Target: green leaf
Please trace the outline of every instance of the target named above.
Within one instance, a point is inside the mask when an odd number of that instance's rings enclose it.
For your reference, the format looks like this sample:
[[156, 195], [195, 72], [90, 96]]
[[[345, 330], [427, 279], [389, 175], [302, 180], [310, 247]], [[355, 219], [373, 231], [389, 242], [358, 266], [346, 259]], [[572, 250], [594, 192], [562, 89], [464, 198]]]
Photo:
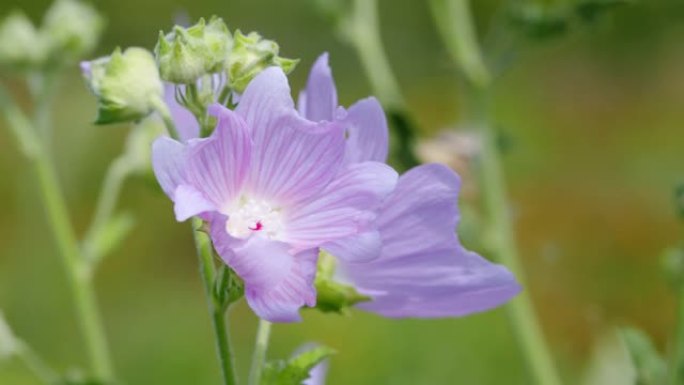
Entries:
[[620, 330], [620, 335], [628, 350], [637, 373], [637, 380], [635, 385], [660, 385], [665, 383], [667, 372], [667, 367], [664, 360], [657, 351], [648, 335], [640, 330], [632, 328], [624, 328]]
[[311, 369], [336, 352], [332, 349], [324, 346], [319, 346], [302, 353], [288, 360], [279, 360], [270, 362], [265, 366], [260, 385], [300, 385], [309, 378]]
[[371, 298], [361, 294], [353, 287], [334, 281], [335, 261], [333, 257], [325, 252], [321, 252], [320, 254], [315, 281], [317, 296], [316, 308], [324, 312], [330, 312], [342, 314], [346, 313], [350, 307], [358, 303], [371, 300]]

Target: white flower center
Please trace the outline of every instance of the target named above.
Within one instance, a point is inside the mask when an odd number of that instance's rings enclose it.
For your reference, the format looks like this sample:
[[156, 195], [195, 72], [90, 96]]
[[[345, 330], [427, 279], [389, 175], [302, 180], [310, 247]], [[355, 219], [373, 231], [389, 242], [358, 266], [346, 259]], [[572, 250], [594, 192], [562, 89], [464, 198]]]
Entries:
[[272, 205], [265, 201], [242, 197], [228, 211], [228, 220], [226, 223], [226, 230], [229, 235], [238, 238], [245, 238], [254, 233], [258, 233], [269, 238], [275, 238], [282, 227], [282, 223], [280, 210]]

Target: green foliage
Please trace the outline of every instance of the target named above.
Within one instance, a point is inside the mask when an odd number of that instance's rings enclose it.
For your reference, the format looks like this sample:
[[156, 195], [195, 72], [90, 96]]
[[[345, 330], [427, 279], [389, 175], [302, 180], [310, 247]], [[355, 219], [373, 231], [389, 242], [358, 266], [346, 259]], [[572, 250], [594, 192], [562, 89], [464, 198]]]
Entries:
[[525, 35], [533, 39], [543, 39], [561, 36], [576, 27], [595, 22], [606, 15], [617, 7], [633, 3], [631, 0], [578, 0], [573, 2], [544, 2], [530, 1], [522, 2], [510, 8], [509, 15], [513, 25]]
[[358, 293], [354, 287], [342, 284], [338, 282], [334, 281], [335, 263], [334, 257], [322, 251], [320, 254], [315, 281], [315, 285], [317, 293], [317, 299], [316, 308], [324, 312], [331, 312], [345, 314], [350, 307], [358, 303], [370, 300], [370, 297]]
[[621, 337], [626, 346], [637, 374], [637, 380], [635, 385], [659, 385], [664, 384], [667, 374], [667, 367], [665, 362], [655, 348], [649, 337], [643, 332], [637, 329], [631, 328], [623, 328], [620, 332]]
[[324, 360], [336, 352], [326, 346], [319, 346], [298, 355], [288, 360], [280, 360], [269, 362], [264, 369], [260, 385], [300, 385], [310, 377], [310, 371]]

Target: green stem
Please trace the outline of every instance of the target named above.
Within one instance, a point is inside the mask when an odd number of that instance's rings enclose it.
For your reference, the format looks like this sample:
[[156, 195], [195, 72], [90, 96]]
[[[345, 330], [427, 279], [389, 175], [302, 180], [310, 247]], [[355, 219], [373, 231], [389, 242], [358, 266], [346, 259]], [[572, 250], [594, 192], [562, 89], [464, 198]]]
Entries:
[[[490, 251], [493, 257], [508, 267], [523, 287], [527, 287], [522, 264], [517, 253], [517, 246], [509, 212], [510, 208], [507, 199], [507, 194], [496, 135], [491, 129], [490, 114], [487, 98], [490, 91], [490, 80], [489, 71], [485, 66], [477, 40], [468, 1], [464, 0], [431, 0], [434, 18], [445, 43], [450, 49], [454, 61], [462, 70], [470, 84], [470, 95], [474, 101], [474, 115], [482, 135], [482, 152], [480, 156], [480, 171], [484, 203], [489, 219], [493, 237]], [[523, 291], [506, 306], [512, 326], [527, 363], [528, 368], [536, 383], [542, 385], [557, 385], [561, 384], [534, 310], [528, 291]]]
[[85, 339], [93, 373], [98, 378], [106, 381], [111, 380], [113, 376], [107, 344], [97, 307], [91, 276], [84, 267], [85, 259], [81, 256], [77, 241], [69, 220], [64, 199], [59, 188], [56, 174], [49, 159], [42, 155], [39, 155], [34, 159], [34, 163], [38, 177], [40, 190], [48, 216], [50, 224], [56, 239], [75, 301], [78, 317]]
[[677, 322], [675, 332], [675, 339], [669, 365], [669, 380], [668, 384], [673, 385], [679, 385], [684, 383], [684, 288], [678, 288], [677, 297]]
[[199, 258], [200, 272], [204, 287], [213, 328], [215, 336], [215, 343], [224, 385], [233, 385], [237, 384], [235, 374], [227, 324], [225, 307], [217, 300], [214, 290], [215, 286], [216, 272], [214, 262], [214, 254], [210, 240], [207, 234], [199, 230], [204, 226], [200, 218], [193, 218], [193, 231], [197, 252]]
[[85, 257], [90, 264], [100, 259], [95, 243], [97, 239], [105, 229], [111, 218], [117, 203], [124, 182], [130, 171], [127, 155], [123, 154], [113, 161], [110, 165], [104, 180], [96, 206], [94, 217], [87, 231], [82, 243]]
[[158, 112], [162, 119], [166, 127], [170, 137], [179, 141], [180, 137], [175, 125], [175, 123], [168, 107], [164, 101], [159, 98], [154, 98], [152, 102], [156, 111]]
[[415, 141], [415, 135], [417, 128], [409, 112], [392, 68], [383, 46], [380, 31], [377, 0], [354, 0], [354, 5], [352, 13], [346, 23], [342, 27], [343, 36], [349, 41], [356, 51], [374, 93], [385, 107], [390, 121], [396, 132], [398, 141], [398, 159], [402, 167], [406, 169], [413, 167], [419, 163], [412, 146]]
[[252, 364], [250, 370], [249, 380], [248, 385], [260, 385], [262, 371], [266, 360], [266, 356], [269, 340], [271, 327], [271, 323], [265, 320], [261, 319], [259, 321], [254, 352], [253, 355]]
[[36, 128], [23, 114], [2, 89], [0, 89], [0, 105], [8, 122], [23, 148], [32, 161], [36, 171], [40, 192], [47, 213], [49, 224], [55, 237], [72, 293], [78, 318], [86, 345], [92, 372], [99, 380], [110, 381], [113, 377], [113, 373], [106, 340], [98, 311], [92, 283], [90, 276], [84, 266], [85, 261], [80, 252], [77, 240], [69, 219], [65, 201], [60, 189], [57, 176], [45, 147], [45, 142], [36, 136]]

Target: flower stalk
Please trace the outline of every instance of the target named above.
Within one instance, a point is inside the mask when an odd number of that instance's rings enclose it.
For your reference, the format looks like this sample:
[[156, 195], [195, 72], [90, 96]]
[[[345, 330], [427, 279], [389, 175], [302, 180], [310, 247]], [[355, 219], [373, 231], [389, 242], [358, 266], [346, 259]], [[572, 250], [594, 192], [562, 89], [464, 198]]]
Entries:
[[[40, 194], [46, 210], [50, 227], [55, 237], [69, 283], [81, 329], [88, 353], [92, 373], [100, 380], [109, 381], [114, 377], [106, 340], [98, 309], [91, 277], [86, 268], [86, 261], [81, 252], [76, 235], [70, 222], [65, 201], [59, 186], [58, 179], [44, 141], [38, 136], [36, 122], [31, 122], [11, 100], [4, 90], [0, 90], [0, 105], [11, 129], [12, 129], [25, 153], [33, 163], [37, 175]], [[49, 108], [49, 103], [39, 103], [36, 108]], [[37, 118], [48, 113], [44, 111], [36, 111]], [[40, 124], [49, 124], [48, 120]]]
[[[511, 222], [507, 192], [496, 135], [491, 128], [487, 98], [491, 88], [491, 77], [482, 57], [473, 23], [468, 0], [431, 0], [430, 4], [435, 22], [455, 64], [460, 67], [468, 84], [470, 96], [473, 102], [473, 117], [482, 134], [482, 152], [480, 156], [480, 175], [484, 197], [484, 203], [491, 229], [492, 239], [489, 245], [492, 256], [510, 269], [523, 287], [527, 287], [523, 267], [518, 255], [514, 232]], [[561, 384], [533, 307], [532, 301], [527, 291], [523, 291], [506, 306], [512, 326], [527, 363], [528, 368], [536, 384], [543, 385], [557, 385]]]
[[217, 355], [218, 357], [224, 385], [236, 385], [237, 383], [233, 361], [233, 357], [230, 343], [228, 330], [225, 304], [220, 303], [217, 299], [216, 293], [214, 289], [217, 275], [214, 262], [214, 253], [209, 236], [200, 230], [203, 226], [202, 220], [198, 218], [194, 218], [192, 222], [194, 238], [199, 262], [200, 274], [205, 289], [212, 325], [214, 332]]
[[250, 372], [248, 385], [259, 385], [261, 381], [261, 377], [266, 358], [266, 354], [268, 346], [271, 327], [271, 323], [260, 318], [258, 326], [255, 346]]

